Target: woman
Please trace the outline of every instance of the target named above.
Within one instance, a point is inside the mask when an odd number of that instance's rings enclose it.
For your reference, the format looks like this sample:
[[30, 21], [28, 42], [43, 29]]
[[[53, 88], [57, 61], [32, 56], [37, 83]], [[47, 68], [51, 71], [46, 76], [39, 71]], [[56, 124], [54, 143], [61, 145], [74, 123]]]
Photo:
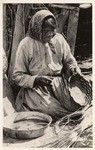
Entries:
[[52, 116], [54, 118], [52, 119], [57, 119], [77, 110], [80, 106], [78, 103], [76, 103], [70, 95], [68, 88], [67, 83], [63, 74], [63, 71], [65, 67], [69, 72], [73, 73], [74, 71], [79, 72], [80, 72], [80, 70], [77, 65], [77, 63], [75, 59], [71, 54], [69, 46], [64, 38], [61, 34], [57, 33], [56, 32], [56, 20], [54, 16], [50, 11], [46, 10], [39, 10], [33, 17], [30, 21], [29, 26], [28, 33], [26, 37], [20, 42], [16, 55], [15, 65], [13, 74], [13, 78], [16, 84], [20, 86], [21, 88], [20, 92], [19, 92], [17, 97], [16, 102], [17, 111], [24, 111], [31, 110], [43, 112], [48, 114]]

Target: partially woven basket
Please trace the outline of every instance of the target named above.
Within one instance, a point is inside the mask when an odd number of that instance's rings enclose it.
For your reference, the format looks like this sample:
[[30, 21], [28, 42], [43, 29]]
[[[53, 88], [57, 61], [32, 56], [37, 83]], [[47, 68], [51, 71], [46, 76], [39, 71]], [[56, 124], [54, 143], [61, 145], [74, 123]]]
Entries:
[[[85, 105], [90, 104], [91, 104], [92, 100], [92, 86], [90, 82], [85, 79], [85, 77], [77, 73], [77, 74], [72, 75], [69, 80], [69, 82], [70, 88], [77, 87], [80, 89], [81, 93], [83, 93], [85, 96]], [[79, 98], [78, 94], [77, 97], [78, 98]]]

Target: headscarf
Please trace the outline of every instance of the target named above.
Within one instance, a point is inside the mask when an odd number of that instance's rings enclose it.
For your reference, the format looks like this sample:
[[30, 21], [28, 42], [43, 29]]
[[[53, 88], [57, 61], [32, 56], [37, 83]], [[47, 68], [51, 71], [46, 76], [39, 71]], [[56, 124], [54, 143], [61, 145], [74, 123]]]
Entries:
[[41, 30], [42, 32], [42, 27], [43, 23], [46, 18], [50, 18], [51, 16], [56, 22], [56, 20], [53, 14], [48, 10], [41, 10], [37, 12], [31, 19], [29, 24], [28, 35], [34, 39], [41, 41], [42, 41], [42, 35]]

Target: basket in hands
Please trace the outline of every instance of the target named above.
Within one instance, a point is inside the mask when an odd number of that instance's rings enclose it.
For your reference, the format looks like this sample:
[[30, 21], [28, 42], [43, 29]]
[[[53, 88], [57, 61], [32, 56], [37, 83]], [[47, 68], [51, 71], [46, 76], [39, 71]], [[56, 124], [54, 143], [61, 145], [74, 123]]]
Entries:
[[[69, 80], [69, 82], [70, 88], [74, 87], [78, 87], [80, 89], [81, 93], [83, 93], [85, 97], [85, 105], [90, 104], [91, 104], [92, 100], [92, 86], [90, 82], [91, 81], [86, 80], [85, 77], [77, 73], [73, 75], [72, 75]], [[78, 95], [77, 96], [79, 99]]]

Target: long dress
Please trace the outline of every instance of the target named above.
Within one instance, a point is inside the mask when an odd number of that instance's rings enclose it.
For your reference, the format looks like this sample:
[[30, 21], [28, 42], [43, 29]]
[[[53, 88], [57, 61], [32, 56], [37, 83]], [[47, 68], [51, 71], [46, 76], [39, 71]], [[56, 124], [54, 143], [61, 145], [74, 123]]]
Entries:
[[[30, 37], [26, 36], [20, 43], [16, 54], [15, 65], [13, 74], [13, 78], [16, 84], [22, 87], [18, 95], [16, 101], [16, 105], [17, 111], [24, 111], [31, 110], [38, 111], [46, 113], [50, 115], [55, 119], [59, 119], [58, 118], [66, 115], [76, 110], [80, 107], [80, 104], [76, 103], [70, 95], [66, 80], [65, 79], [64, 75], [62, 74], [62, 70], [65, 66], [66, 67], [68, 71], [70, 68], [75, 68], [79, 69], [76, 61], [72, 54], [71, 54], [69, 46], [64, 38], [61, 34], [57, 33], [52, 39], [52, 44], [55, 46], [51, 48], [51, 47], [48, 42], [45, 44]], [[52, 86], [48, 87], [44, 86], [38, 86], [34, 87], [34, 84], [35, 78], [40, 75], [45, 76], [53, 76]]]

